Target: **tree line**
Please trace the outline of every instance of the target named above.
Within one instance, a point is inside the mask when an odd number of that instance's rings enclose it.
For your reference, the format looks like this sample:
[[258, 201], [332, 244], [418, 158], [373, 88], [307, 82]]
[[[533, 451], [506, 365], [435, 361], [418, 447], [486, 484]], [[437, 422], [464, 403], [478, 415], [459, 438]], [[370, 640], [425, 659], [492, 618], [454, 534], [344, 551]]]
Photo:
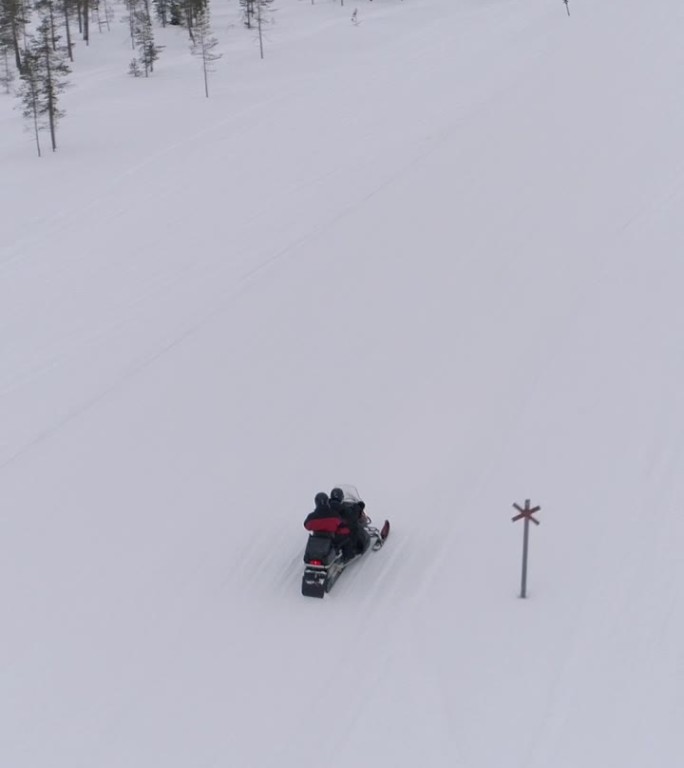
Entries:
[[[41, 132], [48, 131], [52, 151], [57, 150], [57, 125], [65, 113], [61, 107], [61, 95], [68, 86], [74, 62], [75, 39], [80, 38], [85, 45], [90, 45], [93, 25], [100, 31], [108, 31], [116, 14], [112, 0], [0, 0], [0, 90], [17, 96], [24, 116], [32, 126], [38, 156], [42, 155]], [[125, 14], [123, 20], [127, 23], [133, 55], [127, 72], [134, 77], [150, 77], [163, 49], [155, 40], [155, 27], [180, 26], [187, 30], [191, 52], [201, 61], [205, 97], [209, 97], [209, 75], [220, 54], [214, 52], [218, 42], [211, 32], [208, 0], [121, 0]], [[258, 30], [260, 56], [264, 57], [262, 28], [268, 21], [273, 0], [239, 0], [243, 27]]]

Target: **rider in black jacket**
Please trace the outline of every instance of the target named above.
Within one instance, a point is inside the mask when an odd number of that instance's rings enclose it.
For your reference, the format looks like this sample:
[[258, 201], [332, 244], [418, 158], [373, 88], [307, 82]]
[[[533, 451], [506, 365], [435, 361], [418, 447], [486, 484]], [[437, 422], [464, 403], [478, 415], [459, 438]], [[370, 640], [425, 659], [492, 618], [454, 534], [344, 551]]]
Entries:
[[339, 488], [333, 488], [330, 494], [330, 509], [341, 517], [348, 525], [350, 532], [350, 545], [344, 553], [346, 559], [350, 559], [356, 555], [365, 553], [370, 545], [371, 539], [365, 526], [365, 502], [345, 500], [343, 490]]

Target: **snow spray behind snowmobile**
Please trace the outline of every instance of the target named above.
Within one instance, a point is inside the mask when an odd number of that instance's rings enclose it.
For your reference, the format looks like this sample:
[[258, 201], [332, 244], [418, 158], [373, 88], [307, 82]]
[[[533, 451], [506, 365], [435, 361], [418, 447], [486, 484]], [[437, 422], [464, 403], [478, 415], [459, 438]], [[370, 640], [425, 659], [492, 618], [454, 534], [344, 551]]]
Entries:
[[[302, 581], [302, 592], [303, 596], [323, 598], [325, 594], [330, 591], [341, 574], [349, 565], [362, 557], [364, 553], [357, 554], [349, 559], [345, 559], [343, 551], [336, 543], [334, 535], [327, 532], [313, 532], [309, 535], [304, 556], [305, 568]], [[390, 531], [390, 523], [386, 519], [381, 529], [374, 527], [370, 518], [363, 511], [362, 516], [362, 524], [371, 541], [367, 551], [378, 551], [383, 545]], [[341, 485], [344, 495], [343, 503], [357, 504], [361, 501], [355, 486]]]

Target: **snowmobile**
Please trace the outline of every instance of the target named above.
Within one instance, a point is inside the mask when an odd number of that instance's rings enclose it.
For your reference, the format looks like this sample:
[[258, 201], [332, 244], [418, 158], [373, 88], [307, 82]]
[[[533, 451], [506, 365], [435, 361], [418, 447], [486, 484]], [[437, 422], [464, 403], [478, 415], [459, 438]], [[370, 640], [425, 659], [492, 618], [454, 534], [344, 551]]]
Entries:
[[[365, 553], [358, 554], [350, 559], [345, 560], [341, 549], [335, 545], [334, 538], [331, 534], [314, 532], [309, 535], [303, 559], [305, 564], [301, 590], [304, 596], [323, 598], [325, 593], [329, 592], [341, 574], [350, 564], [363, 557]], [[372, 525], [371, 518], [364, 514], [364, 526], [371, 539], [371, 543], [367, 551], [378, 551], [383, 545], [390, 531], [390, 523], [386, 519], [381, 529]], [[341, 485], [344, 495], [344, 502], [357, 503], [361, 500], [357, 491], [353, 486]]]

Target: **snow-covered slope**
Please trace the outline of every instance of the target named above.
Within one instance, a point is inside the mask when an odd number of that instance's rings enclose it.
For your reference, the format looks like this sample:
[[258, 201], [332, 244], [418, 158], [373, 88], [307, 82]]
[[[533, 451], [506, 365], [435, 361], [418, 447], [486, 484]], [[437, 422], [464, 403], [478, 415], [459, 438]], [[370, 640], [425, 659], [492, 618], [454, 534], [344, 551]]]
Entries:
[[[0, 99], [0, 762], [3, 768], [295, 768], [306, 764], [442, 768], [671, 768], [684, 763], [684, 521], [683, 187], [682, 4], [673, 0], [571, 0], [569, 19], [560, 0], [377, 0], [356, 5], [281, 0], [262, 63], [251, 34], [235, 26], [236, 3], [213, 16], [223, 53], [207, 99], [181, 30], [168, 29], [154, 80], [130, 80], [125, 26], [80, 49], [57, 154], [38, 160], [9, 98]], [[352, 568], [323, 602], [300, 597], [303, 520], [316, 493], [341, 481], [357, 484], [375, 520], [392, 517], [389, 545]], [[517, 599], [521, 533], [510, 506], [527, 498], [541, 505], [541, 527], [532, 531], [529, 601]]]

